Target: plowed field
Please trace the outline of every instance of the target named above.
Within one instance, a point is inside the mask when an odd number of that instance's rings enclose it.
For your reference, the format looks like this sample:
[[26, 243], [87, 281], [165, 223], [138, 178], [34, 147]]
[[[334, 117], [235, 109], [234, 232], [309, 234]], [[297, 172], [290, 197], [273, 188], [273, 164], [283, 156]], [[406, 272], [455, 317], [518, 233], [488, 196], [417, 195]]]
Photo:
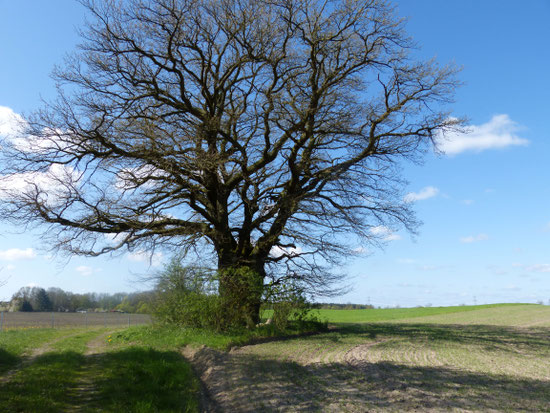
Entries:
[[211, 403], [207, 410], [243, 412], [272, 411], [366, 412], [371, 411], [480, 411], [550, 411], [550, 307], [528, 305], [487, 308], [471, 311], [373, 323], [339, 325], [328, 333], [241, 347], [225, 353], [206, 348], [196, 349], [187, 348], [185, 354], [193, 363], [208, 391]]

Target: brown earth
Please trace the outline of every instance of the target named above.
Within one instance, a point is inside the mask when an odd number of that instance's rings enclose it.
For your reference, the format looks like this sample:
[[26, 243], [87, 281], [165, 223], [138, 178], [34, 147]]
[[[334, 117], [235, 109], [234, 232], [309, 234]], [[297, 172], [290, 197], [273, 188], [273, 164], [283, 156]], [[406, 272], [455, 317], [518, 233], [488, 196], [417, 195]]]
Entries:
[[[373, 411], [408, 412], [435, 412], [450, 411], [473, 412], [498, 412], [502, 411], [527, 412], [550, 411], [550, 382], [542, 371], [531, 375], [526, 370], [517, 375], [511, 375], [505, 361], [494, 358], [492, 350], [452, 343], [434, 345], [425, 338], [413, 338], [408, 341], [396, 336], [366, 337], [351, 340], [326, 333], [318, 338], [314, 337], [246, 346], [223, 352], [204, 347], [197, 348], [187, 347], [182, 352], [192, 364], [203, 385], [202, 412], [369, 412]], [[508, 342], [507, 347], [497, 349], [514, 364], [521, 365], [522, 359], [529, 370], [536, 369], [535, 356], [544, 365], [549, 366], [547, 350], [540, 353], [539, 344], [523, 345], [522, 351], [516, 351]], [[494, 365], [490, 371], [484, 371], [484, 365], [475, 365], [464, 359], [470, 351]], [[521, 341], [522, 333], [519, 329], [514, 340]], [[511, 340], [507, 335], [502, 341]], [[483, 338], [479, 340], [486, 346]]]

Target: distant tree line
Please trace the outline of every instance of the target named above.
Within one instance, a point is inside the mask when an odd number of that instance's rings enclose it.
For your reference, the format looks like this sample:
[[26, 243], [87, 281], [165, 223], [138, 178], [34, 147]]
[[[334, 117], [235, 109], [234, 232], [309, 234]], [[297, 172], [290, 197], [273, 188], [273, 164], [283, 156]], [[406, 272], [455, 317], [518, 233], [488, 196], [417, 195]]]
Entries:
[[356, 309], [373, 309], [374, 307], [373, 305], [367, 304], [356, 304], [348, 303], [344, 304], [338, 303], [314, 303], [316, 304], [312, 304], [312, 307], [316, 309], [339, 309], [343, 310]]
[[130, 293], [117, 293], [113, 294], [103, 293], [91, 293], [79, 294], [65, 291], [59, 288], [52, 288], [46, 289], [39, 287], [23, 287], [12, 296], [9, 307], [10, 311], [42, 311], [73, 312], [81, 310], [92, 311], [120, 311], [130, 313], [150, 313], [153, 300], [154, 293], [150, 291]]

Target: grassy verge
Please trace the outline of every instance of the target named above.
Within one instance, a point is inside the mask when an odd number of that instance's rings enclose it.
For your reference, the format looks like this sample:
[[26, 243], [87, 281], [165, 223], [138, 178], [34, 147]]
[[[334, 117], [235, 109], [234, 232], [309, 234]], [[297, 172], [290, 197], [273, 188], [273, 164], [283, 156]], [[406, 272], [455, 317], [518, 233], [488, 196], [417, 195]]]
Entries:
[[110, 346], [112, 350], [120, 349], [132, 345], [160, 349], [174, 349], [189, 345], [199, 346], [203, 345], [220, 350], [226, 350], [232, 347], [273, 338], [309, 333], [321, 330], [326, 326], [322, 324], [308, 324], [300, 327], [293, 325], [283, 331], [276, 329], [273, 325], [262, 326], [254, 330], [241, 330], [229, 332], [215, 332], [208, 330], [175, 327], [169, 326], [140, 326], [132, 327], [116, 333], [111, 336]]

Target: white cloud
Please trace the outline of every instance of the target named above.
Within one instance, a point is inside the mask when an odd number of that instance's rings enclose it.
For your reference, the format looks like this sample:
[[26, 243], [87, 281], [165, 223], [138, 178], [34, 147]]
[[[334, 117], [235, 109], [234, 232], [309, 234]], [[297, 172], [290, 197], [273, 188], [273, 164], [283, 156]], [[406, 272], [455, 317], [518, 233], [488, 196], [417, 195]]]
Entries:
[[129, 234], [130, 233], [124, 232], [120, 232], [122, 233], [114, 234], [105, 234], [104, 236], [106, 240], [109, 244], [118, 244], [124, 241], [125, 239]]
[[94, 269], [92, 267], [88, 266], [81, 265], [81, 266], [76, 267], [76, 270], [80, 275], [85, 276], [90, 276], [94, 273]]
[[20, 135], [23, 125], [25, 125], [25, 122], [21, 116], [14, 112], [10, 107], [0, 106], [0, 138], [10, 140], [15, 138]]
[[546, 273], [550, 273], [550, 264], [535, 264], [537, 265], [533, 265], [526, 267], [526, 270], [530, 272]]
[[25, 152], [35, 152], [55, 150], [66, 147], [70, 145], [67, 139], [68, 134], [58, 129], [43, 129], [38, 137], [26, 134], [26, 130], [29, 126], [28, 122], [20, 115], [15, 113], [10, 107], [0, 106], [0, 139], [11, 145], [18, 150]]
[[520, 263], [514, 262], [516, 263], [512, 263], [512, 267], [516, 268], [520, 268], [524, 266]]
[[360, 254], [362, 255], [370, 253], [368, 252], [370, 251], [366, 248], [361, 246], [357, 247], [352, 249], [352, 253], [356, 254]]
[[401, 236], [397, 234], [396, 234], [389, 228], [385, 226], [377, 226], [370, 229], [370, 232], [374, 237], [379, 238], [384, 241], [389, 241], [400, 240]]
[[465, 205], [469, 206], [473, 204], [474, 204], [475, 201], [470, 199], [464, 199], [466, 200], [462, 200], [461, 203]]
[[270, 256], [274, 258], [278, 258], [284, 256], [292, 257], [299, 256], [303, 251], [301, 247], [287, 247], [283, 248], [278, 246], [273, 246], [270, 252]]
[[36, 257], [36, 252], [31, 248], [21, 249], [15, 248], [0, 251], [0, 260], [5, 261], [12, 261], [32, 259]]
[[14, 271], [12, 270], [16, 269], [16, 266], [12, 264], [10, 264], [6, 266], [6, 270], [10, 271]]
[[35, 192], [37, 189], [47, 198], [48, 202], [52, 203], [66, 195], [70, 186], [76, 186], [79, 179], [78, 173], [71, 167], [65, 165], [55, 164], [51, 164], [46, 172], [28, 172], [5, 175], [0, 176], [0, 198], [11, 198]]
[[493, 116], [489, 122], [479, 125], [473, 125], [469, 127], [466, 133], [450, 132], [436, 137], [436, 146], [438, 150], [448, 155], [456, 155], [467, 151], [478, 152], [486, 150], [504, 148], [510, 146], [523, 146], [528, 145], [529, 141], [518, 136], [517, 131], [521, 129], [518, 124], [510, 119], [508, 115], [503, 114]]
[[480, 234], [473, 236], [469, 236], [460, 238], [460, 242], [465, 243], [471, 243], [488, 240], [489, 238], [487, 234], [481, 233]]
[[151, 266], [156, 267], [162, 265], [163, 261], [163, 254], [160, 252], [156, 252], [151, 255], [151, 253], [143, 250], [140, 250], [133, 253], [128, 254], [127, 257], [130, 261], [139, 262], [145, 262], [150, 263]]
[[433, 265], [422, 265], [417, 267], [417, 269], [421, 271], [434, 271], [440, 269], [441, 269], [441, 267]]
[[431, 186], [428, 186], [423, 188], [418, 192], [411, 192], [406, 195], [405, 194], [404, 200], [405, 202], [410, 203], [422, 200], [425, 200], [434, 197], [439, 193], [439, 189], [435, 187]]

